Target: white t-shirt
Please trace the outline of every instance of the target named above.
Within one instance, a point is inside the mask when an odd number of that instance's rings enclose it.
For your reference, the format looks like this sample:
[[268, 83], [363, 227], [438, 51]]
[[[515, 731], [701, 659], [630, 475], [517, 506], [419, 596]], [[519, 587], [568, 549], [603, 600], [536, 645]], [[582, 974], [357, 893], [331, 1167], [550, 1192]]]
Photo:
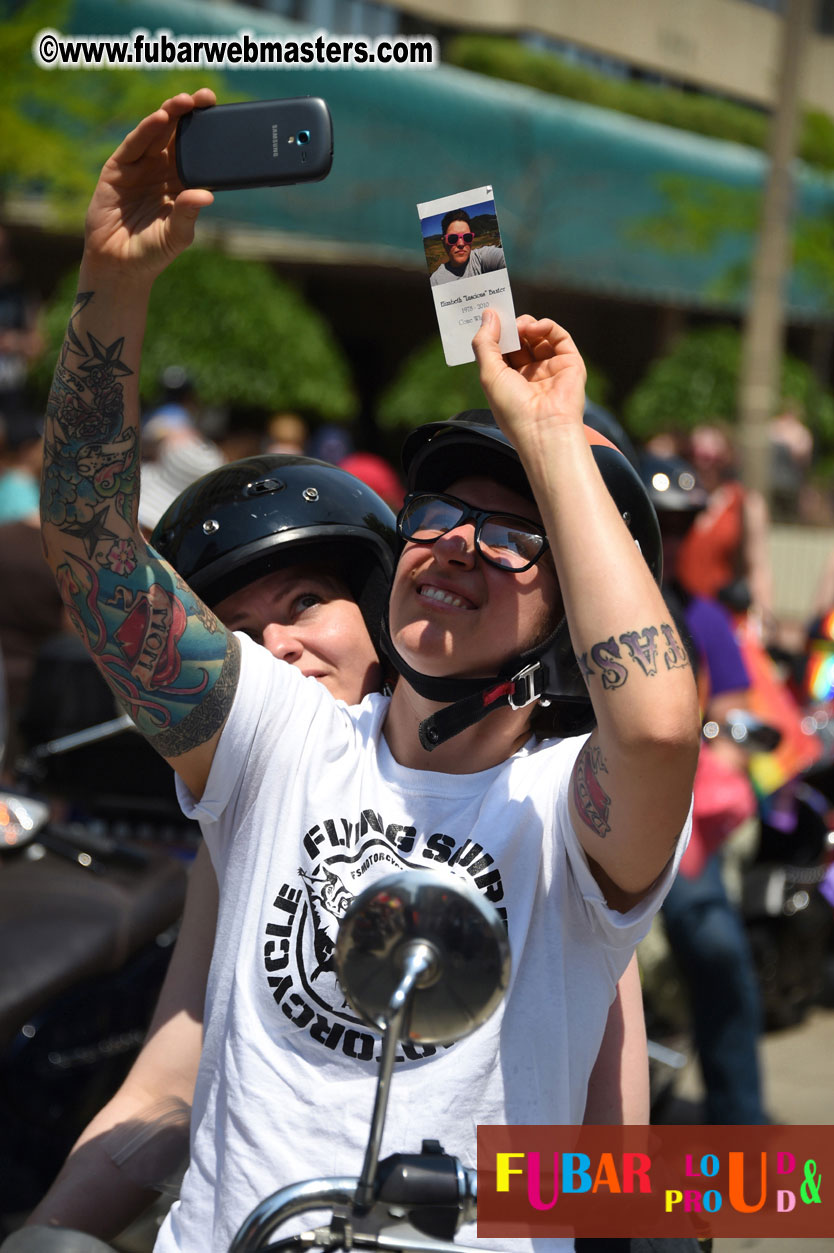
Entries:
[[[333, 952], [338, 923], [349, 901], [378, 877], [411, 867], [436, 868], [476, 886], [507, 921], [513, 969], [505, 1000], [490, 1020], [468, 1037], [447, 1047], [399, 1046], [381, 1152], [419, 1151], [422, 1138], [440, 1139], [444, 1149], [474, 1168], [478, 1123], [579, 1123], [615, 985], [673, 879], [672, 865], [641, 905], [624, 915], [608, 910], [570, 824], [567, 801], [570, 772], [583, 738], [530, 742], [505, 763], [476, 774], [451, 775], [406, 769], [393, 760], [381, 731], [388, 702], [378, 694], [349, 709], [318, 684], [240, 635], [243, 654], [239, 687], [200, 803], [179, 789], [184, 811], [199, 820], [220, 882], [219, 922], [207, 993], [204, 1046], [194, 1101], [190, 1166], [181, 1193], [158, 1238], [156, 1253], [224, 1253], [249, 1211], [279, 1187], [312, 1177], [360, 1174], [374, 1096], [379, 1039], [348, 1007], [335, 978]], [[572, 1241], [503, 1241], [482, 1246], [572, 1250]], [[474, 1227], [461, 1233], [460, 1242], [474, 1243]], [[311, 1226], [304, 1218], [288, 1231]]]

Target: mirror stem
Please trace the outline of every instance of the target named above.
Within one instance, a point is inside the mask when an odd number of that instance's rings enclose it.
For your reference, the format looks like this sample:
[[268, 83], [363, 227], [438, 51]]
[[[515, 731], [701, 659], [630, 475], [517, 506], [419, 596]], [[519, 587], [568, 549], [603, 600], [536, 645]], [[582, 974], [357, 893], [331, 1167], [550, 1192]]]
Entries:
[[355, 1205], [365, 1208], [372, 1206], [374, 1195], [374, 1181], [377, 1167], [395, 1057], [412, 995], [421, 977], [436, 967], [436, 955], [431, 946], [419, 940], [403, 947], [403, 975], [379, 1024], [382, 1031], [382, 1048], [371, 1127], [362, 1170], [356, 1191]]

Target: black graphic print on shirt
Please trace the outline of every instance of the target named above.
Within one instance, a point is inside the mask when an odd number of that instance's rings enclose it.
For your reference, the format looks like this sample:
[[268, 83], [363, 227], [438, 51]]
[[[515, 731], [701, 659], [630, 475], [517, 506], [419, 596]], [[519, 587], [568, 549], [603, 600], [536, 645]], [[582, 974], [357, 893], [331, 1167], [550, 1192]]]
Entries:
[[[336, 978], [335, 947], [339, 924], [354, 896], [383, 876], [413, 868], [443, 867], [471, 882], [494, 905], [506, 925], [501, 876], [492, 856], [470, 839], [459, 840], [446, 833], [434, 833], [419, 839], [414, 826], [385, 822], [378, 812], [364, 809], [358, 822], [329, 818], [313, 825], [300, 842], [306, 864], [299, 866], [295, 882], [279, 884], [265, 926], [263, 960], [268, 988], [279, 1012], [318, 1046], [375, 1065], [380, 1054], [380, 1037], [368, 1030], [346, 1001]], [[397, 1062], [414, 1061], [435, 1055], [439, 1048], [406, 1041], [399, 1046]]]

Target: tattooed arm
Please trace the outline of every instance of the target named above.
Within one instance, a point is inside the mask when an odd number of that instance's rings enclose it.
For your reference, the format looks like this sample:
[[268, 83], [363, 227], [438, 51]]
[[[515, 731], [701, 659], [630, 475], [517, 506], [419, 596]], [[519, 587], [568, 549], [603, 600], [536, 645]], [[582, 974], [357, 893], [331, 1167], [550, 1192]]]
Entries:
[[577, 758], [571, 809], [574, 827], [611, 906], [622, 910], [644, 895], [668, 862], [689, 807], [700, 729], [695, 685], [688, 659], [663, 600], [600, 475], [583, 430], [585, 368], [569, 334], [550, 320], [517, 319], [522, 349], [503, 358], [498, 348], [498, 319], [490, 311], [473, 342], [485, 390], [495, 417], [520, 454], [549, 536], [573, 646], [582, 663], [598, 726]]
[[136, 522], [139, 484], [139, 421], [138, 376], [149, 295], [155, 278], [192, 240], [197, 212], [213, 198], [208, 191], [183, 191], [176, 178], [172, 142], [177, 118], [197, 105], [213, 104], [213, 94], [207, 90], [169, 100], [130, 134], [105, 165], [88, 211], [80, 286], [55, 373], [47, 409], [41, 503], [44, 546], [72, 622], [121, 705], [158, 751], [170, 760], [195, 795], [202, 794], [218, 737], [235, 692], [239, 661], [238, 644], [170, 568], [144, 542]]

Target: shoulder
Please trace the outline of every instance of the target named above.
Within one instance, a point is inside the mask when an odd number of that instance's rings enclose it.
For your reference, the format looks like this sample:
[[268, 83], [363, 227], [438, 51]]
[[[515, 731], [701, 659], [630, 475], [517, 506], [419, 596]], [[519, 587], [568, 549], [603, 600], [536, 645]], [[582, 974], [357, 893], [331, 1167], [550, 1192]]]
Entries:
[[481, 267], [484, 270], [500, 268], [504, 266], [504, 253], [502, 248], [494, 245], [486, 245], [474, 251], [473, 256], [476, 256]]

